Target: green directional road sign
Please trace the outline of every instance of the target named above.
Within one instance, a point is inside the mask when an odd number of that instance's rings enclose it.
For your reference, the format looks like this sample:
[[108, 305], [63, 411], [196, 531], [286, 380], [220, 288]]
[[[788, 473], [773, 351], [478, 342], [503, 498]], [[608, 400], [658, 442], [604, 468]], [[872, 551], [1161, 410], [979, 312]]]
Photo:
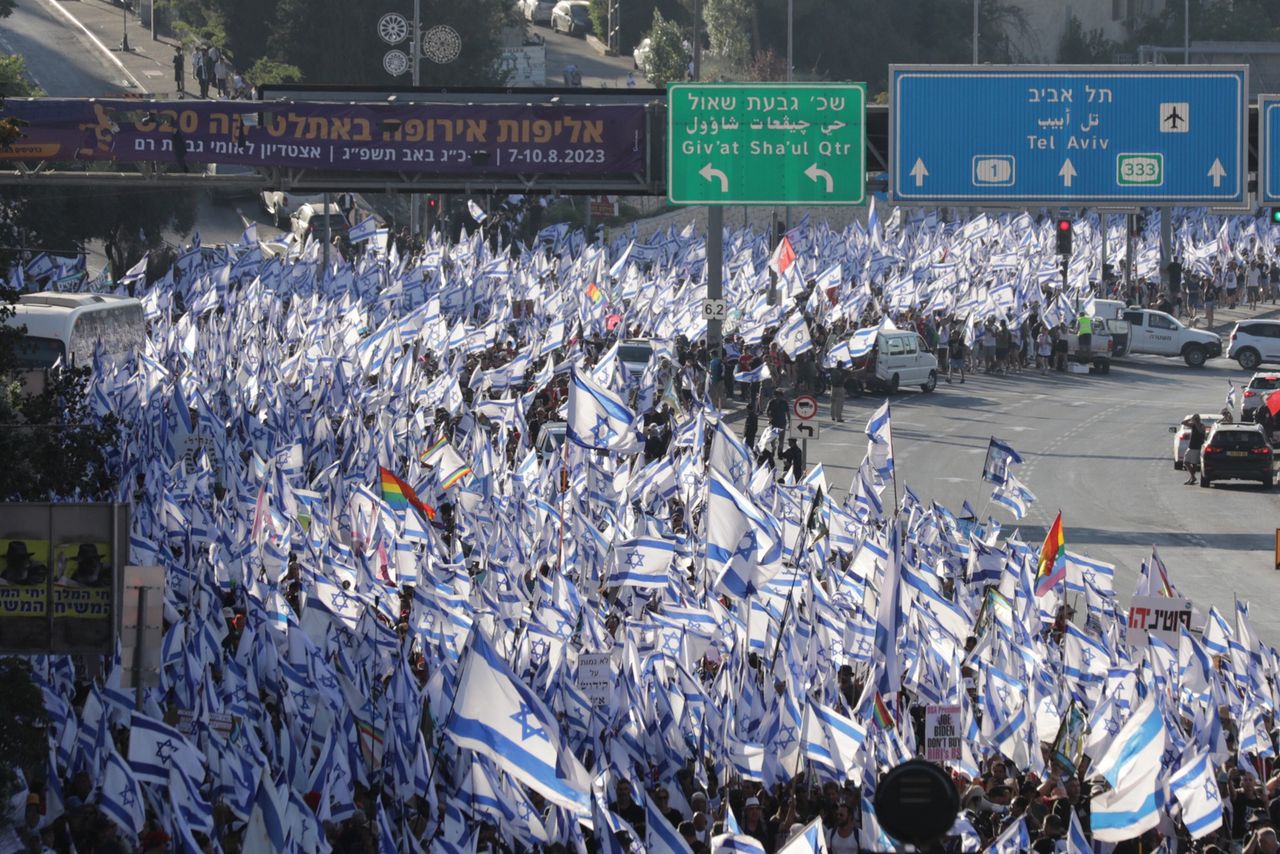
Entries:
[[668, 197], [673, 204], [764, 204], [849, 205], [865, 202], [865, 83], [672, 84], [668, 90]]

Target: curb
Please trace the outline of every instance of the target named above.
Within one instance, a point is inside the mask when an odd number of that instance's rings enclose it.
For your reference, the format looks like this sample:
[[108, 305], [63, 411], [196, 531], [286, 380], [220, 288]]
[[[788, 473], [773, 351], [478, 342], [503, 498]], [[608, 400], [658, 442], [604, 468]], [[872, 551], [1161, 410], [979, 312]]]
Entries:
[[592, 34], [585, 34], [585, 42], [594, 50], [602, 56], [618, 56], [618, 54], [610, 50], [607, 45]]
[[121, 71], [139, 93], [145, 94], [149, 91], [128, 69], [114, 53], [76, 17], [56, 0], [44, 0], [45, 4], [54, 10], [78, 29], [107, 57], [109, 61]]

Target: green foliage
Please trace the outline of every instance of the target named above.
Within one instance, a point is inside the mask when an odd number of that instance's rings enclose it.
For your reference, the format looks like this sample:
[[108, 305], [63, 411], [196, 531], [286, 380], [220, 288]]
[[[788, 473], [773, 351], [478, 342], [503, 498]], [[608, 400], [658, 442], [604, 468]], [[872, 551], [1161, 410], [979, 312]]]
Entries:
[[[14, 657], [0, 658], [0, 684], [5, 687], [0, 693], [0, 800], [7, 804], [17, 785], [16, 769], [32, 770], [47, 761], [47, 722], [42, 695], [32, 678], [30, 665], [24, 660]], [[0, 824], [9, 823], [8, 810], [0, 811]]]
[[[1257, 42], [1280, 41], [1280, 4], [1270, 0], [1190, 0], [1190, 33], [1192, 41], [1240, 41]], [[1138, 44], [1181, 45], [1184, 37], [1184, 3], [1167, 3], [1162, 14], [1137, 31], [1128, 46], [1130, 50]]]
[[593, 34], [608, 45], [609, 20], [608, 7], [609, 0], [590, 0], [589, 7], [589, 15]]
[[0, 0], [0, 18], [4, 18], [10, 16], [16, 7], [16, 3], [15, 0]]
[[246, 73], [247, 79], [252, 81], [254, 85], [277, 85], [299, 83], [303, 80], [302, 71], [296, 66], [261, 57], [252, 65]]
[[660, 12], [654, 10], [653, 25], [647, 36], [651, 39], [651, 49], [646, 65], [646, 77], [655, 87], [664, 88], [668, 83], [684, 81], [687, 74], [688, 57], [683, 47], [680, 27], [674, 22], [663, 18]]
[[710, 52], [718, 60], [723, 72], [730, 76], [739, 78], [745, 76], [753, 62], [753, 56], [750, 23], [752, 12], [752, 0], [705, 0], [704, 13], [705, 28], [710, 44]]
[[1064, 64], [1100, 64], [1112, 62], [1118, 47], [1116, 43], [1106, 38], [1100, 29], [1086, 32], [1078, 19], [1072, 14], [1069, 19], [1059, 47], [1058, 62]]
[[[91, 189], [62, 186], [23, 187], [0, 190], [0, 246], [53, 250], [61, 254], [75, 254], [91, 240], [103, 241], [113, 277], [118, 278], [148, 251], [160, 249], [164, 244], [163, 236], [166, 230], [188, 235], [195, 224], [197, 195], [182, 189], [105, 185]], [[0, 252], [0, 268], [10, 260]]]
[[43, 94], [40, 89], [33, 84], [27, 74], [25, 60], [21, 55], [6, 55], [0, 57], [0, 98], [7, 97], [36, 97]]

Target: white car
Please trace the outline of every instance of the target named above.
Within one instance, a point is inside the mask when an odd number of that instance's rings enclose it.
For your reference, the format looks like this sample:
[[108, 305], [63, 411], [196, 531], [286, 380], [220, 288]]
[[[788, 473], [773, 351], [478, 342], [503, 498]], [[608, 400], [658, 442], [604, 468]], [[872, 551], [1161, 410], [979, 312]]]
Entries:
[[267, 213], [272, 215], [274, 223], [277, 228], [283, 228], [303, 205], [311, 204], [318, 205], [323, 201], [323, 194], [298, 194], [281, 191], [263, 191], [261, 195], [263, 206]]
[[535, 25], [550, 26], [552, 12], [556, 4], [556, 0], [523, 0], [522, 5], [523, 14], [526, 19]]
[[1280, 364], [1280, 320], [1248, 320], [1237, 322], [1229, 337], [1228, 357], [1236, 360], [1243, 369], [1252, 371], [1262, 364]]
[[1250, 422], [1254, 420], [1255, 411], [1260, 407], [1271, 394], [1280, 389], [1280, 373], [1272, 372], [1258, 372], [1253, 375], [1244, 389], [1242, 402], [1241, 421]]
[[879, 332], [871, 352], [865, 356], [855, 360], [852, 374], [859, 390], [894, 393], [904, 386], [917, 385], [926, 393], [935, 391], [937, 383], [937, 358], [929, 349], [923, 338], [913, 331], [886, 331]]
[[1128, 353], [1176, 357], [1181, 356], [1189, 367], [1197, 368], [1202, 367], [1208, 359], [1222, 355], [1223, 349], [1221, 339], [1217, 334], [1203, 330], [1189, 328], [1172, 316], [1162, 311], [1130, 308], [1125, 310], [1123, 319], [1129, 323]]
[[[1183, 470], [1183, 458], [1188, 448], [1190, 428], [1179, 421], [1177, 426], [1170, 427], [1170, 432], [1174, 433], [1173, 450], [1174, 469]], [[1218, 413], [1200, 413], [1200, 419], [1207, 433], [1223, 417]], [[1193, 416], [1189, 414], [1182, 419], [1184, 422]]]
[[633, 52], [633, 68], [643, 73], [646, 73], [646, 67], [652, 48], [652, 44], [651, 39], [646, 37], [637, 46]]

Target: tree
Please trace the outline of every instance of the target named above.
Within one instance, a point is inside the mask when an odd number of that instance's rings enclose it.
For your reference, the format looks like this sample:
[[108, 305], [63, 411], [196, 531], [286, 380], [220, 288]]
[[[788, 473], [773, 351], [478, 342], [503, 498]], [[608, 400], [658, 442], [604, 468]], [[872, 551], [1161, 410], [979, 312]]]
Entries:
[[0, 98], [7, 97], [37, 97], [44, 93], [31, 82], [26, 70], [25, 59], [20, 55], [0, 56]]
[[268, 85], [279, 85], [299, 83], [304, 79], [301, 70], [296, 66], [261, 57], [246, 71], [247, 79], [255, 86]]
[[[21, 769], [25, 774], [42, 766], [47, 762], [47, 721], [42, 693], [33, 681], [30, 663], [15, 657], [0, 658], [0, 684], [4, 684], [4, 691], [0, 691], [0, 802], [7, 804], [17, 789], [17, 770]], [[0, 810], [0, 827], [10, 823], [9, 809]]]
[[1074, 15], [1070, 15], [1058, 50], [1058, 62], [1064, 64], [1099, 64], [1111, 62], [1118, 48], [1116, 43], [1106, 38], [1100, 28], [1086, 32], [1080, 22]]
[[753, 63], [752, 41], [749, 26], [754, 4], [748, 0], [705, 0], [704, 16], [706, 29], [710, 44], [710, 51], [720, 63], [724, 72], [735, 77], [742, 77]]
[[688, 58], [683, 46], [680, 28], [676, 23], [663, 18], [660, 12], [655, 10], [652, 28], [647, 36], [651, 41], [650, 53], [646, 65], [646, 76], [655, 87], [664, 88], [671, 82], [679, 82], [685, 79], [687, 74]]

